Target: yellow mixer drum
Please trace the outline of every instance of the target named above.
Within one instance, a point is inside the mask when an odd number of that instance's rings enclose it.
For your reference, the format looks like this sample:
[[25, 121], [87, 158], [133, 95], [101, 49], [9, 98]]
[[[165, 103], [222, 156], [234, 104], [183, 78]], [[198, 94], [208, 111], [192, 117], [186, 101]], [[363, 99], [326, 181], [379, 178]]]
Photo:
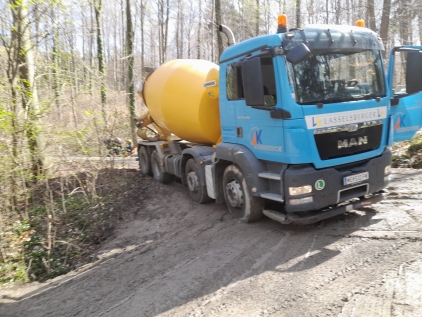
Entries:
[[218, 75], [219, 69], [218, 65], [208, 61], [202, 60], [197, 60], [180, 59], [170, 61], [161, 65], [152, 74], [148, 76], [144, 84], [143, 91], [143, 98], [155, 123], [167, 132], [171, 132], [180, 138], [195, 143], [216, 144], [221, 135], [220, 128], [218, 97]]

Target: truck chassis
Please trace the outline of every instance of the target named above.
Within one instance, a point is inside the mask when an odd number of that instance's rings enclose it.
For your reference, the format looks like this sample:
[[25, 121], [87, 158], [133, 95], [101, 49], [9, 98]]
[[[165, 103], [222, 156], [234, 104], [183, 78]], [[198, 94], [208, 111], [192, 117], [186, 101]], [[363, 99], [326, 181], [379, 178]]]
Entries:
[[[377, 178], [371, 179], [356, 186], [329, 186], [328, 191], [315, 194], [312, 204], [298, 205], [286, 204], [286, 200], [290, 198], [285, 189], [296, 182], [300, 178], [318, 178], [324, 175], [326, 179], [341, 179], [356, 171], [372, 169], [370, 174], [384, 173], [384, 169], [389, 163], [391, 159], [391, 153], [388, 149], [380, 157], [360, 163], [319, 170], [315, 170], [311, 165], [301, 166], [270, 162], [257, 160], [249, 150], [241, 145], [221, 143], [215, 147], [195, 144], [183, 141], [159, 141], [154, 142], [144, 141], [138, 143], [139, 163], [142, 174], [151, 176], [160, 183], [170, 183], [174, 177], [178, 178], [187, 189], [190, 196], [195, 202], [202, 204], [214, 199], [219, 203], [226, 203], [229, 210], [234, 217], [247, 222], [259, 220], [263, 215], [284, 224], [290, 223], [304, 225], [313, 223], [356, 209], [368, 206], [383, 200], [383, 189], [388, 181], [388, 177], [384, 177], [384, 183], [374, 182]], [[358, 198], [353, 198], [359, 191], [362, 191]]]

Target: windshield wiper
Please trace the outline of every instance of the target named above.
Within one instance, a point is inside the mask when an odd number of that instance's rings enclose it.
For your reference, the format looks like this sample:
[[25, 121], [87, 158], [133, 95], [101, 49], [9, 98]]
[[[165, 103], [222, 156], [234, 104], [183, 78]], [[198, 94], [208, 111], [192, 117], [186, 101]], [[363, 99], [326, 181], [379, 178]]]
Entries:
[[370, 93], [362, 95], [361, 99], [367, 100], [372, 99], [376, 99], [378, 96], [374, 93]]
[[366, 100], [376, 99], [382, 97], [373, 93], [367, 93], [369, 94], [357, 95], [355, 96], [347, 94], [338, 94], [332, 97], [327, 98], [323, 99], [319, 99], [308, 101], [302, 102], [299, 104], [306, 105], [311, 105], [319, 103], [328, 104], [328, 103], [345, 102], [349, 101]]
[[352, 101], [357, 100], [352, 97], [348, 97], [335, 97], [324, 99], [315, 100], [302, 102], [299, 104], [304, 105], [311, 105], [319, 103], [326, 104], [330, 103], [343, 102]]
[[381, 96], [378, 95], [374, 93], [369, 93], [367, 94], [355, 96], [355, 99], [353, 100], [367, 100], [380, 98]]

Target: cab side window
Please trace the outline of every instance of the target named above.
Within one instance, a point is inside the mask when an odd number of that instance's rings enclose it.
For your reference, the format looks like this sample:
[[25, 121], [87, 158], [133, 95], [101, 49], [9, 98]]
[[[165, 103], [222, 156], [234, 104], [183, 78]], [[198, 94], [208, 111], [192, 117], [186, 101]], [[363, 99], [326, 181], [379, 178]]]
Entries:
[[226, 69], [226, 83], [227, 99], [230, 100], [237, 100], [244, 99], [243, 87], [242, 76], [242, 69], [239, 63], [233, 63], [235, 64], [228, 65]]
[[261, 67], [263, 79], [264, 87], [264, 104], [268, 106], [274, 106], [276, 103], [277, 98], [276, 93], [276, 85], [274, 69], [273, 60], [271, 57], [262, 57], [261, 60]]
[[[239, 100], [244, 99], [244, 94], [242, 72], [242, 68], [241, 63], [239, 62], [228, 65], [226, 69], [226, 84], [227, 100]], [[264, 104], [270, 106], [276, 104], [276, 83], [275, 78], [274, 67], [272, 58], [268, 57], [261, 57], [261, 69], [263, 78], [264, 88]]]

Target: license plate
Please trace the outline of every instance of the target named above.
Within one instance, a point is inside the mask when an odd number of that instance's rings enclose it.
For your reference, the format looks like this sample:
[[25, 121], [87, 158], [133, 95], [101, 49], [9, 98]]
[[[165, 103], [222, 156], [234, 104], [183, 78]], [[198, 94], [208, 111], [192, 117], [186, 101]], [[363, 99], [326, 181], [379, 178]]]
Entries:
[[344, 176], [343, 183], [344, 185], [348, 185], [358, 183], [363, 181], [369, 179], [369, 172], [365, 172], [363, 173], [357, 174], [345, 177]]

